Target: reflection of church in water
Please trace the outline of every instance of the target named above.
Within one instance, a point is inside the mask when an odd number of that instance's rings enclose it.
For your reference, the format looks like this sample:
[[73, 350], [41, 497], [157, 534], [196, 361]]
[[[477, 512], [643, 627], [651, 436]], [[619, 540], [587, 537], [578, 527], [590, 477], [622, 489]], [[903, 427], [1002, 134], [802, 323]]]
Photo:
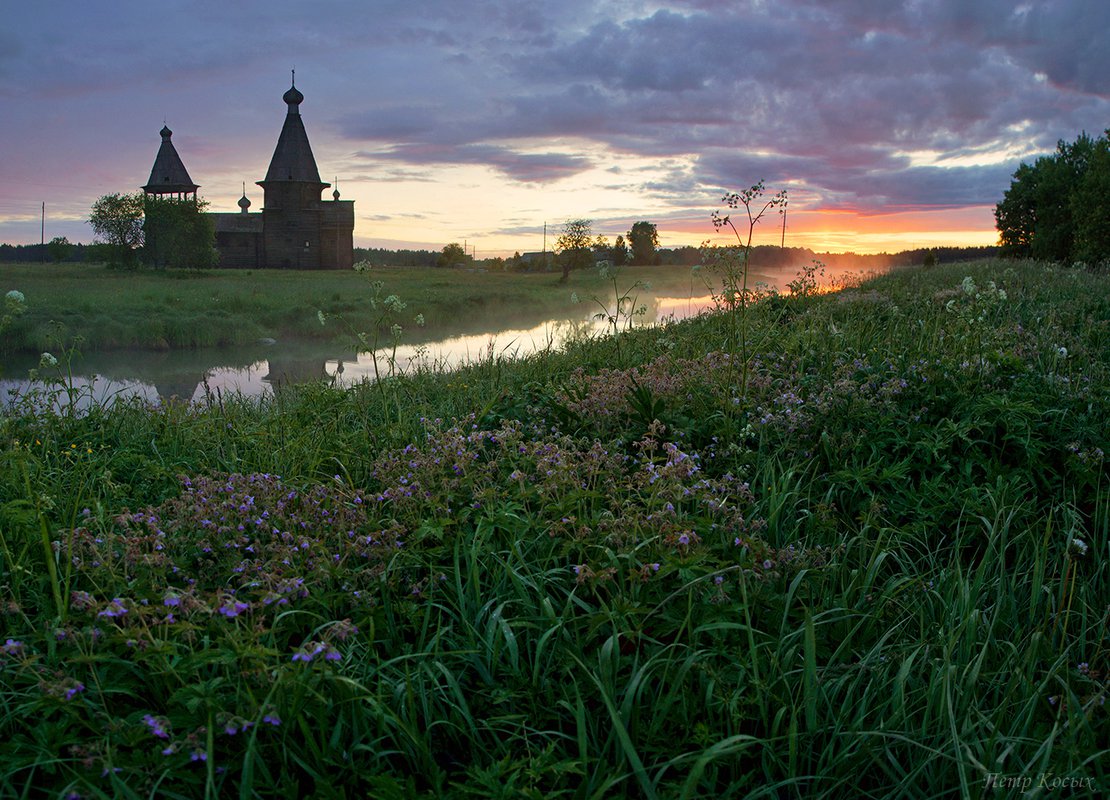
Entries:
[[[333, 190], [331, 201], [321, 199], [322, 190], [332, 185], [321, 181], [299, 109], [304, 97], [293, 85], [282, 97], [289, 109], [264, 180], [256, 182], [264, 191], [262, 212], [250, 213], [251, 203], [245, 192], [238, 202], [240, 213], [212, 213], [221, 268], [350, 269], [353, 264], [354, 201], [340, 201], [338, 189]], [[172, 131], [164, 126], [161, 132], [162, 141], [147, 184], [141, 188], [148, 195], [195, 199], [197, 190], [171, 140]]]

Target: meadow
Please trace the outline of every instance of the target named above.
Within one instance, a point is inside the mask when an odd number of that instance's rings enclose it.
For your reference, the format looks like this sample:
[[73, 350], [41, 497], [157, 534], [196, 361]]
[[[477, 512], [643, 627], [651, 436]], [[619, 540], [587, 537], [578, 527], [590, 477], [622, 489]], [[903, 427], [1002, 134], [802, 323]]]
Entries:
[[[235, 270], [175, 270], [123, 272], [95, 264], [0, 264], [0, 289], [18, 289], [32, 302], [5, 332], [0, 351], [53, 352], [62, 344], [79, 340], [82, 351], [125, 349], [165, 350], [242, 345], [265, 339], [312, 341], [350, 339], [350, 331], [365, 332], [381, 321], [379, 310], [370, 306], [371, 282], [380, 281], [387, 292], [408, 302], [405, 324], [421, 313], [429, 332], [468, 333], [489, 330], [492, 320], [509, 328], [518, 319], [531, 326], [537, 318], [573, 312], [572, 294], [577, 293], [584, 303], [594, 296], [611, 297], [612, 287], [594, 270], [574, 271], [568, 284], [558, 284], [558, 274], [486, 272], [429, 268], [375, 267], [363, 273], [353, 271]], [[626, 268], [659, 293], [706, 294], [705, 282], [680, 266]], [[318, 310], [343, 324], [319, 325]]]
[[802, 289], [670, 325], [578, 340], [563, 350], [512, 361], [492, 357], [455, 372], [430, 371], [346, 389], [310, 384], [256, 402], [225, 396], [212, 406], [119, 404], [80, 415], [16, 410], [0, 419], [0, 797], [302, 797], [752, 798], [1094, 796], [1108, 788], [1110, 556], [1110, 276], [1036, 262], [986, 261], [897, 272], [828, 295]]

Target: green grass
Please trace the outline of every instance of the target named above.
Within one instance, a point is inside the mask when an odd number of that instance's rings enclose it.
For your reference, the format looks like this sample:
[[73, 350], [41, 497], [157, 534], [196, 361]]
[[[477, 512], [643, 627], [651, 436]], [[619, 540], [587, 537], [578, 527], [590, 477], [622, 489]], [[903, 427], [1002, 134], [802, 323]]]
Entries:
[[[553, 273], [482, 273], [440, 269], [374, 268], [363, 275], [354, 271], [232, 270], [119, 272], [99, 265], [62, 264], [0, 265], [0, 287], [22, 291], [30, 307], [6, 332], [2, 350], [37, 352], [57, 349], [59, 341], [81, 340], [82, 350], [141, 349], [178, 349], [249, 344], [261, 338], [288, 339], [329, 339], [340, 335], [340, 326], [320, 327], [316, 311], [342, 318], [351, 330], [366, 331], [379, 317], [370, 306], [371, 281], [383, 280], [389, 294], [396, 294], [409, 305], [403, 323], [423, 313], [430, 334], [474, 333], [527, 321], [529, 327], [547, 316], [575, 312], [571, 293], [577, 293], [583, 302], [596, 295], [611, 300], [612, 286], [594, 270], [574, 272], [566, 285]], [[704, 284], [683, 267], [625, 267], [621, 280], [648, 280], [658, 292], [705, 294]]]
[[86, 797], [892, 797], [1020, 796], [1021, 781], [1067, 781], [1071, 797], [1107, 790], [1110, 574], [1110, 280], [1104, 275], [1046, 265], [989, 261], [889, 275], [834, 295], [770, 299], [749, 309], [749, 364], [721, 349], [734, 327], [724, 314], [593, 340], [516, 362], [491, 358], [453, 374], [429, 372], [347, 390], [312, 384], [256, 402], [224, 397], [212, 407], [119, 405], [77, 416], [16, 411], [0, 420], [0, 561], [5, 649], [0, 657], [0, 798], [78, 793]]

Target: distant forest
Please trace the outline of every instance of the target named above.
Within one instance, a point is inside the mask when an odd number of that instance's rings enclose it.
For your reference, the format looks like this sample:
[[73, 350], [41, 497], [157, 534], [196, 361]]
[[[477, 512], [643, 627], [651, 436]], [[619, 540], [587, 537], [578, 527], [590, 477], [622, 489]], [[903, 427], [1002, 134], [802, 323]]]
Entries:
[[[751, 265], [753, 269], [767, 271], [808, 265], [814, 260], [819, 260], [828, 267], [866, 270], [925, 263], [930, 253], [935, 263], [948, 263], [998, 256], [999, 248], [994, 246], [921, 248], [889, 254], [819, 253], [807, 248], [782, 248], [774, 246], [755, 246], [752, 253]], [[20, 245], [0, 244], [0, 263], [26, 262], [101, 262], [100, 245], [68, 244], [61, 259], [51, 257], [60, 255], [58, 248], [52, 255], [49, 245]], [[435, 267], [442, 254], [439, 250], [391, 250], [380, 248], [354, 248], [354, 262], [365, 261], [377, 266]], [[701, 250], [695, 247], [661, 248], [657, 251], [659, 263], [692, 266], [701, 263]], [[491, 269], [513, 269], [514, 259], [491, 258], [475, 262], [475, 266]]]

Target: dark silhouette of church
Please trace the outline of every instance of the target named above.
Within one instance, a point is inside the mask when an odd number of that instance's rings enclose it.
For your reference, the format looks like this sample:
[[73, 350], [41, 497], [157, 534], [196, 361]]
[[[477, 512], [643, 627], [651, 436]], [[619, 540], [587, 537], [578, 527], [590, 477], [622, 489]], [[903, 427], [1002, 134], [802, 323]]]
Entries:
[[[264, 191], [262, 212], [250, 213], [251, 203], [244, 192], [238, 202], [240, 213], [211, 213], [220, 266], [228, 268], [346, 269], [353, 267], [354, 201], [340, 201], [338, 189], [332, 191], [332, 201], [322, 200], [321, 193], [332, 184], [322, 182], [299, 110], [305, 96], [293, 86], [282, 96], [289, 109], [264, 180], [256, 182]], [[171, 140], [172, 132], [167, 126], [161, 130], [162, 141], [147, 185], [142, 187], [145, 194], [182, 200], [196, 197], [197, 190]]]

